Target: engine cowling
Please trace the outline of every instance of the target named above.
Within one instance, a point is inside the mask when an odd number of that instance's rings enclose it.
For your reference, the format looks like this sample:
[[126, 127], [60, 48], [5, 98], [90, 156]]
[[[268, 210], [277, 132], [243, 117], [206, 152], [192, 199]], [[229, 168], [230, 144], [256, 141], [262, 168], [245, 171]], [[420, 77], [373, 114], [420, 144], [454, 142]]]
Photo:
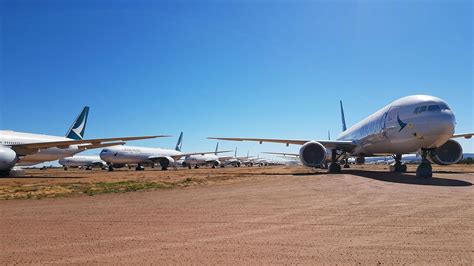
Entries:
[[160, 157], [159, 162], [160, 166], [165, 169], [169, 167], [169, 166], [173, 166], [175, 164], [175, 160], [171, 157], [169, 156], [165, 156], [161, 158]]
[[13, 168], [17, 161], [18, 160], [17, 155], [12, 149], [4, 147], [0, 147], [0, 171], [3, 172], [8, 172]]
[[300, 148], [299, 155], [300, 160], [303, 164], [304, 165], [310, 167], [318, 167], [323, 163], [326, 158], [326, 149], [321, 143], [313, 141], [311, 141], [306, 143]]
[[461, 146], [457, 141], [453, 140], [448, 140], [446, 143], [439, 147], [429, 153], [428, 159], [433, 163], [435, 163], [439, 165], [447, 165], [454, 164], [458, 162], [462, 159], [463, 155], [463, 150]]

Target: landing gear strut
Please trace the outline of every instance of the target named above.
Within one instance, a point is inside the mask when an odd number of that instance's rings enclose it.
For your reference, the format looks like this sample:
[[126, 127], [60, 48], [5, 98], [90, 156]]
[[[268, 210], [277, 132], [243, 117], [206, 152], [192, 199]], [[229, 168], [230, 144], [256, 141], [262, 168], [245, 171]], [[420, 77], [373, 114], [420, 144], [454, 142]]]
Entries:
[[345, 158], [344, 162], [344, 166], [342, 167], [346, 168], [350, 168], [350, 166], [348, 162], [348, 158]]
[[114, 169], [112, 165], [109, 165], [108, 168], [109, 173], [110, 172], [114, 171]]
[[403, 173], [407, 171], [407, 169], [406, 165], [401, 163], [402, 156], [401, 154], [397, 154], [394, 156], [395, 162], [395, 163], [391, 165], [390, 166], [390, 171], [393, 172], [398, 172]]
[[416, 176], [420, 178], [431, 178], [432, 176], [432, 168], [431, 164], [427, 159], [427, 150], [422, 150], [422, 161], [418, 167], [417, 168], [416, 172]]
[[138, 164], [135, 170], [138, 171], [143, 171], [144, 169], [144, 167], [139, 164]]
[[333, 149], [332, 152], [332, 158], [331, 162], [329, 166], [329, 173], [341, 173], [341, 167], [339, 163], [338, 162], [337, 157], [337, 153], [335, 149]]

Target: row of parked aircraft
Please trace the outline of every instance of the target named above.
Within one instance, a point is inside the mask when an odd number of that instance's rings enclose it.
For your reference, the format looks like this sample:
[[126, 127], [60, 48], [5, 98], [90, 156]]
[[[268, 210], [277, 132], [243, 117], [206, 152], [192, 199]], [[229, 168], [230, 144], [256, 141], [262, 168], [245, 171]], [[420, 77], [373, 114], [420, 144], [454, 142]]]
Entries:
[[[355, 158], [356, 163], [365, 163], [365, 157], [392, 155], [395, 162], [390, 169], [397, 172], [406, 172], [406, 167], [401, 160], [403, 154], [419, 153], [422, 159], [417, 169], [417, 177], [432, 177], [431, 163], [445, 165], [457, 163], [462, 159], [462, 147], [454, 138], [471, 138], [474, 133], [454, 134], [455, 122], [454, 113], [445, 101], [436, 97], [425, 95], [415, 95], [398, 99], [348, 129], [346, 127], [343, 108], [341, 101], [342, 134], [335, 140], [312, 140], [245, 138], [211, 137], [209, 139], [233, 141], [244, 141], [267, 142], [302, 145], [298, 154], [280, 153], [298, 158], [302, 164], [309, 167], [329, 167], [329, 173], [337, 173], [341, 171], [340, 160], [347, 168], [349, 158]], [[240, 158], [236, 156], [219, 156], [219, 154], [229, 151], [181, 152], [182, 133], [174, 150], [124, 145], [126, 141], [164, 137], [170, 137], [166, 135], [91, 139], [83, 139], [89, 108], [85, 107], [65, 136], [61, 137], [10, 131], [0, 131], [0, 175], [8, 175], [15, 165], [29, 165], [66, 158], [85, 150], [101, 148], [100, 159], [106, 163], [109, 170], [129, 164], [137, 165], [137, 170], [141, 170], [144, 165], [158, 164], [165, 170], [180, 163], [187, 167], [206, 165], [219, 166], [223, 162], [235, 163], [245, 161], [251, 162], [250, 158]], [[80, 157], [75, 157], [80, 161]]]

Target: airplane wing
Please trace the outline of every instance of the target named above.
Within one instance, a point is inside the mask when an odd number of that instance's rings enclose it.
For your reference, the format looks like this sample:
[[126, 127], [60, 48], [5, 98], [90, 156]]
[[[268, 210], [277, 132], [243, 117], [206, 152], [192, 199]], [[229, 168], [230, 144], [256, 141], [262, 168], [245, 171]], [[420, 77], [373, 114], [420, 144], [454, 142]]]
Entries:
[[[312, 140], [301, 140], [279, 139], [271, 139], [249, 138], [231, 138], [211, 137], [207, 138], [210, 139], [220, 140], [235, 141], [250, 141], [259, 142], [261, 145], [263, 142], [278, 143], [282, 143], [288, 146], [291, 144], [302, 145]], [[332, 149], [337, 149], [347, 151], [352, 151], [356, 146], [353, 141], [341, 141], [321, 140], [316, 141], [320, 143], [327, 148]]]
[[[73, 140], [63, 141], [43, 142], [39, 142], [22, 144], [17, 144], [9, 145], [17, 154], [21, 155], [25, 155], [35, 153], [39, 150], [44, 149], [56, 147], [57, 148], [67, 148], [71, 145], [77, 145], [84, 146], [91, 145], [89, 146], [95, 145], [106, 144], [102, 142], [123, 141], [138, 140], [155, 138], [170, 137], [167, 135], [159, 135], [155, 136], [151, 136], [129, 137], [107, 138], [95, 139]], [[84, 144], [86, 145], [79, 145]]]
[[125, 142], [110, 142], [112, 143], [94, 144], [89, 144], [91, 145], [85, 144], [86, 145], [81, 145], [78, 147], [80, 150], [84, 150], [100, 148], [108, 147], [112, 146], [123, 145], [127, 143]]
[[294, 157], [299, 157], [299, 154], [289, 153], [272, 152], [271, 152], [261, 152], [265, 154], [280, 155]]
[[463, 134], [456, 134], [451, 137], [454, 138], [459, 138], [464, 137], [462, 138], [468, 139], [472, 138], [474, 135], [474, 133], [465, 133]]

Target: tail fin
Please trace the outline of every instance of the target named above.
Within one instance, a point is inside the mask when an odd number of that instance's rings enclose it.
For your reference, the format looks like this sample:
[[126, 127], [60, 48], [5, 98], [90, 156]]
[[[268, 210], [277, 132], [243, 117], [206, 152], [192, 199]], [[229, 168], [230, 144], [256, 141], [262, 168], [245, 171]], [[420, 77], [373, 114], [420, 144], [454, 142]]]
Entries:
[[331, 137], [329, 129], [328, 132], [328, 140], [331, 140]]
[[235, 149], [234, 157], [237, 157], [237, 146]]
[[217, 156], [218, 152], [219, 143], [217, 142], [215, 150], [215, 156], [216, 154]]
[[346, 123], [345, 119], [343, 106], [342, 101], [341, 99], [340, 104], [341, 113], [342, 125], [342, 131], [346, 131], [347, 130]]
[[181, 132], [176, 145], [175, 148], [176, 151], [181, 151], [182, 145], [183, 132]]
[[75, 140], [79, 140], [83, 139], [84, 134], [87, 122], [88, 115], [89, 111], [89, 107], [85, 106], [82, 111], [76, 119], [68, 131], [66, 135], [66, 138], [74, 139]]

